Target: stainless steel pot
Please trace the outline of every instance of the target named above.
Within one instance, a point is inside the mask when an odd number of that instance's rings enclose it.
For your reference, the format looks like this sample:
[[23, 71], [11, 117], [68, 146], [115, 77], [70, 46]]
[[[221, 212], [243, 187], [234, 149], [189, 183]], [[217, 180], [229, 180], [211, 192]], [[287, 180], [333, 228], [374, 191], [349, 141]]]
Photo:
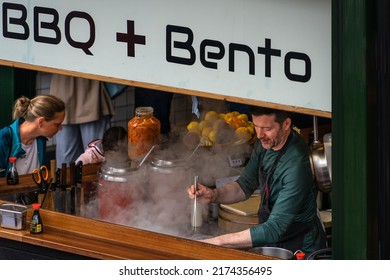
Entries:
[[315, 115], [313, 118], [313, 123], [314, 139], [311, 145], [310, 150], [310, 158], [309, 156], [312, 171], [315, 182], [318, 190], [324, 193], [328, 193], [332, 191], [332, 186], [331, 182], [325, 154], [324, 146], [318, 139], [318, 133], [317, 118]]
[[127, 220], [131, 220], [131, 215], [136, 215], [133, 205], [138, 205], [139, 201], [146, 201], [148, 193], [145, 172], [145, 168], [132, 168], [130, 162], [119, 162], [106, 161], [102, 165], [98, 173], [98, 194], [99, 214], [101, 219], [106, 220], [110, 220], [115, 219], [118, 215], [118, 211], [120, 210], [128, 214]]
[[255, 247], [250, 249], [247, 251], [251, 252], [267, 256], [269, 256], [277, 258], [289, 260], [294, 259], [294, 253], [289, 250], [283, 248], [275, 247]]

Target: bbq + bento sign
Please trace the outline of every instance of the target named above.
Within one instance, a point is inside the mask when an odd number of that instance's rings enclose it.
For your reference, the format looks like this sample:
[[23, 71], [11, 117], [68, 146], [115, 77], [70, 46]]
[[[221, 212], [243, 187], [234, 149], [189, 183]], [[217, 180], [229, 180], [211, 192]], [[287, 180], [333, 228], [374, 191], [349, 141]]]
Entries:
[[248, 0], [192, 1], [174, 0], [160, 1], [144, 0], [140, 1], [118, 0], [109, 2], [88, 0], [48, 1], [4, 1], [1, 7], [0, 59], [40, 66], [61, 69], [171, 87], [301, 107], [324, 111], [331, 111], [330, 91], [331, 67], [330, 1], [291, 0], [253, 1]]

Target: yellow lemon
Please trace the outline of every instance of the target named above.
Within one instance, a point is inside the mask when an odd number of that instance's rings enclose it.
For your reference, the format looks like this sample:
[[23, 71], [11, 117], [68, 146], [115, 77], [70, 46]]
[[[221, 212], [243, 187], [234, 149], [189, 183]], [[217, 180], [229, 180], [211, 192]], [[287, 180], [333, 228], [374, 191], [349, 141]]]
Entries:
[[210, 125], [206, 120], [202, 120], [201, 122], [200, 120], [199, 126], [199, 130], [202, 131], [207, 127], [211, 126]]
[[217, 141], [217, 131], [213, 129], [213, 130], [210, 131], [208, 135], [209, 140], [213, 143], [216, 143]]
[[212, 110], [210, 111], [208, 111], [205, 115], [204, 120], [205, 120], [211, 124], [213, 124], [216, 119], [217, 121], [218, 117], [219, 117], [217, 112]]
[[209, 126], [207, 127], [206, 127], [202, 130], [201, 135], [204, 137], [208, 137], [209, 133], [214, 129], [210, 126]]
[[236, 117], [239, 119], [240, 119], [245, 122], [248, 122], [248, 116], [245, 114], [240, 114]]
[[187, 130], [190, 131], [196, 131], [200, 132], [200, 128], [199, 123], [198, 121], [191, 121], [187, 126]]
[[233, 116], [231, 112], [229, 112], [225, 114], [224, 117], [226, 121], [232, 117]]
[[211, 141], [207, 138], [203, 138], [202, 141], [202, 145], [208, 147], [213, 145]]
[[231, 119], [231, 123], [236, 130], [238, 128], [244, 126], [243, 124], [244, 124], [243, 120], [236, 117], [232, 117]]
[[252, 136], [248, 130], [247, 127], [240, 127], [235, 130], [235, 139], [240, 140], [249, 141], [252, 137]]
[[225, 124], [225, 120], [221, 119], [217, 119], [213, 124], [212, 126], [214, 130], [217, 130]]
[[253, 125], [249, 125], [249, 122], [248, 125], [246, 128], [251, 135], [253, 136], [255, 133], [254, 126]]
[[232, 116], [236, 117], [241, 114], [237, 111], [233, 111], [232, 113], [231, 111]]

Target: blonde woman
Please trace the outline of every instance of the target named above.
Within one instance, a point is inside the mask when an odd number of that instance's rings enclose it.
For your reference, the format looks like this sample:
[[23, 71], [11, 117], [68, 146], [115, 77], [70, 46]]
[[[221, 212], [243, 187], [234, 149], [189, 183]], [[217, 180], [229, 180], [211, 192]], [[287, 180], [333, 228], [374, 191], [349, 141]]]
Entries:
[[[63, 101], [55, 96], [47, 95], [41, 95], [31, 99], [25, 97], [21, 97], [14, 102], [13, 115], [14, 122], [10, 125], [5, 127], [0, 130], [0, 170], [7, 170], [8, 161], [9, 157], [17, 157], [16, 166], [19, 174], [24, 174], [31, 173], [33, 169], [38, 168], [45, 162], [46, 146], [47, 138], [53, 137], [57, 132], [61, 130], [63, 121], [65, 116], [65, 105]], [[0, 172], [0, 177], [5, 177], [6, 171]]]

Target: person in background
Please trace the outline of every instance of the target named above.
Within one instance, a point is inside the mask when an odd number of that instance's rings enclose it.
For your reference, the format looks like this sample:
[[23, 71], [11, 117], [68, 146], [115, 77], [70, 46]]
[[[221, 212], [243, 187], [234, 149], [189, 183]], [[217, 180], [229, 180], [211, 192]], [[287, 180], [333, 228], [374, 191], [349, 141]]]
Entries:
[[[9, 157], [17, 157], [16, 166], [19, 174], [25, 174], [30, 173], [36, 168], [38, 168], [45, 163], [46, 149], [46, 144], [47, 138], [51, 138], [61, 130], [63, 121], [65, 116], [65, 105], [63, 101], [55, 96], [45, 95], [39, 95], [32, 99], [25, 97], [18, 98], [15, 102], [13, 110], [13, 116], [14, 122], [10, 125], [5, 127], [0, 130], [0, 169], [7, 169]], [[6, 171], [0, 172], [0, 177], [5, 177]]]
[[[98, 139], [93, 141], [88, 144], [87, 148], [84, 153], [79, 156], [76, 161], [77, 162], [81, 161], [85, 164], [98, 163], [105, 161], [105, 156], [109, 156], [114, 155], [117, 153], [122, 153], [127, 147], [127, 131], [123, 127], [115, 126], [108, 129], [104, 134], [102, 139]], [[127, 155], [127, 152], [124, 153]]]
[[[171, 102], [173, 97], [173, 93], [157, 90], [135, 87], [135, 108], [139, 107], [148, 106], [153, 107], [154, 111], [154, 116], [160, 121], [161, 125], [161, 134], [168, 137], [169, 133], [171, 130], [170, 120], [170, 116]], [[164, 141], [164, 139], [161, 140]]]
[[[291, 129], [291, 119], [287, 112], [257, 107], [251, 107], [252, 120], [255, 126], [257, 137], [251, 157], [239, 178], [235, 181], [218, 188], [212, 189], [200, 184], [196, 193], [197, 199], [206, 203], [217, 203], [230, 204], [246, 200], [259, 188], [262, 202], [258, 212], [259, 224], [243, 231], [221, 235], [202, 241], [207, 243], [234, 248], [247, 248], [263, 246], [274, 246], [284, 248], [294, 252], [298, 250], [305, 252], [312, 252], [326, 247], [326, 239], [324, 230], [318, 215], [316, 203], [317, 192], [311, 172], [308, 147], [297, 133]], [[187, 192], [190, 198], [194, 199], [194, 185], [188, 188]]]
[[101, 139], [104, 133], [110, 126], [110, 120], [114, 113], [114, 108], [111, 99], [102, 82], [78, 77], [66, 76], [65, 75], [53, 74], [51, 79], [50, 94], [61, 98], [66, 103], [66, 116], [63, 123], [63, 128], [56, 137], [56, 153], [57, 167], [59, 167], [64, 163], [68, 163], [76, 160], [78, 156], [84, 152], [84, 148], [91, 142], [96, 139]]

